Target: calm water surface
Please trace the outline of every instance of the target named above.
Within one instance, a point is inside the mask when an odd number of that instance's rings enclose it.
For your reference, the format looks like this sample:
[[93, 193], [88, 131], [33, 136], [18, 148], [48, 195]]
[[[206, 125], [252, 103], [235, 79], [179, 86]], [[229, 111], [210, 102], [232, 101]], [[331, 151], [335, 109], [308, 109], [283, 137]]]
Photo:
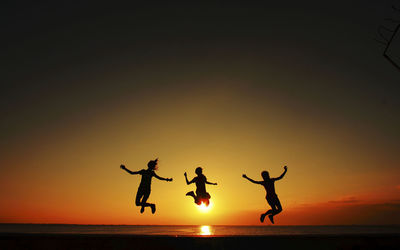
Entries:
[[40, 233], [69, 234], [115, 234], [138, 235], [155, 235], [178, 236], [257, 236], [280, 235], [332, 235], [355, 234], [400, 234], [400, 226], [212, 226], [208, 225], [196, 226], [145, 226], [123, 225], [74, 225], [52, 224], [0, 224], [0, 233]]

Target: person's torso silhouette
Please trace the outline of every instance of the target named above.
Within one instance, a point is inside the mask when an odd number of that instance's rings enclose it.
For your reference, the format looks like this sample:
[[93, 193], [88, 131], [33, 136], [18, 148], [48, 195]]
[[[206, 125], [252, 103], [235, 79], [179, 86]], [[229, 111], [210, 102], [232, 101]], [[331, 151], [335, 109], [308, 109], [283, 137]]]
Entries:
[[196, 185], [196, 193], [199, 194], [205, 194], [206, 192], [206, 180], [207, 180], [205, 176], [202, 174], [199, 175], [194, 178], [194, 181]]
[[272, 197], [277, 196], [276, 192], [275, 191], [275, 181], [274, 179], [271, 179], [267, 180], [263, 180], [262, 186], [263, 185], [266, 191], [266, 197]]
[[141, 189], [150, 190], [151, 188], [151, 182], [152, 178], [154, 175], [154, 170], [148, 169], [143, 169], [139, 171], [139, 173], [141, 176], [141, 181], [139, 187]]

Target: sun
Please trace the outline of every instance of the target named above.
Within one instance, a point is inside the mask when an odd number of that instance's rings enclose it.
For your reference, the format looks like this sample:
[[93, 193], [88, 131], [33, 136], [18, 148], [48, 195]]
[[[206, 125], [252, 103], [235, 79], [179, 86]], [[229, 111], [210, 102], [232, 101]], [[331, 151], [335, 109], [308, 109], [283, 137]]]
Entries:
[[208, 206], [206, 206], [206, 204], [202, 202], [199, 206], [198, 204], [197, 206], [200, 212], [205, 213], [209, 212], [211, 209], [213, 205], [211, 201], [210, 202]]

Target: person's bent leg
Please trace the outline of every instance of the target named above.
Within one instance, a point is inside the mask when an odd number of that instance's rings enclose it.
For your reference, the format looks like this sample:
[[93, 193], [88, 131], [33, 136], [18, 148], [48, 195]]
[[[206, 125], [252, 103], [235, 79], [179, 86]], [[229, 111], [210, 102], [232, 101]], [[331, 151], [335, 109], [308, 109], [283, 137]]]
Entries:
[[136, 201], [135, 202], [136, 206], [141, 206], [141, 208], [140, 212], [143, 213], [146, 206], [147, 207], [152, 205], [148, 203], [147, 204], [147, 200], [150, 194], [149, 192], [146, 192], [142, 190], [139, 190], [136, 197]]
[[190, 196], [194, 197], [195, 195], [193, 191], [190, 191], [186, 193], [186, 196]]
[[143, 195], [144, 197], [144, 194], [142, 190], [138, 190], [135, 201], [135, 205], [137, 206], [141, 206], [140, 214], [141, 213], [145, 212], [144, 211], [144, 206], [142, 206], [142, 200], [141, 202]]
[[274, 220], [273, 217], [276, 211], [275, 204], [275, 199], [271, 198], [267, 198], [267, 201], [270, 206], [271, 206], [271, 210], [268, 210], [265, 215], [264, 217], [268, 214], [269, 214], [268, 217], [272, 224], [274, 224]]
[[141, 206], [146, 207], [151, 206], [151, 203], [147, 203], [147, 199], [149, 198], [150, 192], [147, 192], [143, 194], [143, 197], [141, 201]]
[[266, 198], [267, 201], [271, 208], [271, 209], [262, 214], [261, 213], [260, 220], [263, 223], [265, 219], [265, 218], [267, 215], [272, 213], [274, 208], [272, 201], [268, 198]]
[[190, 196], [193, 197], [195, 203], [198, 204], [198, 198], [193, 191], [189, 191], [191, 192], [186, 193], [186, 196]]
[[141, 206], [141, 200], [144, 194], [143, 193], [141, 190], [138, 190], [137, 195], [136, 193], [135, 204], [137, 206]]
[[274, 199], [274, 203], [275, 203], [273, 207], [272, 206], [273, 210], [272, 213], [268, 216], [272, 224], [274, 224], [274, 219], [273, 217], [278, 214], [282, 211], [282, 207], [278, 198], [277, 197]]
[[276, 198], [275, 201], [275, 207], [276, 207], [273, 212], [274, 217], [275, 215], [280, 213], [281, 211], [282, 213], [282, 207], [280, 202], [278, 198]]
[[200, 197], [196, 196], [192, 197], [194, 198], [194, 202], [198, 205], [201, 205], [202, 199], [201, 201]]
[[149, 198], [150, 192], [146, 192], [143, 197], [142, 202], [142, 207], [144, 210], [144, 207], [150, 206], [151, 208], [152, 213], [154, 214], [156, 210], [156, 208], [155, 204], [151, 203], [147, 203], [147, 199]]

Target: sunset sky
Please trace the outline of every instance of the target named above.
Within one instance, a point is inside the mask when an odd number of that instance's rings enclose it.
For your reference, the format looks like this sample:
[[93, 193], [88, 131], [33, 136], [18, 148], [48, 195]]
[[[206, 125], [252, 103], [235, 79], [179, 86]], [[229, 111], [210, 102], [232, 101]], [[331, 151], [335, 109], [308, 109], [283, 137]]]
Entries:
[[[1, 9], [2, 46], [0, 83], [0, 223], [149, 224], [261, 225], [258, 216], [268, 209], [263, 186], [252, 184], [241, 177], [243, 173], [256, 180], [261, 180], [261, 171], [267, 170], [273, 178], [282, 174], [284, 165], [289, 166], [286, 176], [275, 184], [284, 211], [275, 218], [276, 225], [367, 224], [400, 224], [400, 72], [382, 57], [384, 47], [375, 41], [378, 26], [385, 23], [384, 19], [397, 17], [390, 7], [395, 1], [315, 1], [264, 1], [264, 5], [252, 5], [239, 2], [225, 4], [219, 1], [212, 4], [144, 4], [132, 6], [45, 1], [10, 4]], [[157, 157], [159, 161], [158, 175], [175, 179], [172, 183], [153, 179], [150, 201], [156, 203], [158, 211], [154, 215], [148, 210], [142, 215], [133, 203], [141, 177], [127, 174], [118, 167], [122, 164], [134, 171], [146, 168], [147, 161]], [[201, 212], [184, 193], [196, 189], [194, 184], [187, 186], [183, 174], [193, 179], [196, 166], [202, 166], [209, 181], [218, 182], [218, 186], [207, 186], [213, 206], [207, 213]], [[393, 45], [400, 46], [400, 37]]]

